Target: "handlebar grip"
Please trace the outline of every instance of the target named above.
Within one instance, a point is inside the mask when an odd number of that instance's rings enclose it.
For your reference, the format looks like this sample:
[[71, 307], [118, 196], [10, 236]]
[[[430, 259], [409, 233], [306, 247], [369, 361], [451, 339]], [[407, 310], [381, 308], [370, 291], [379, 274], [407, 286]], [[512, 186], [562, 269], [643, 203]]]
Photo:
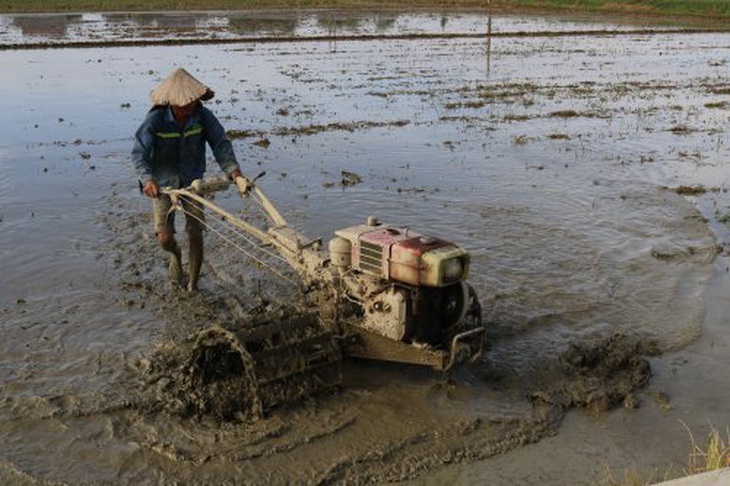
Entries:
[[244, 177], [242, 176], [236, 178], [235, 183], [238, 189], [240, 195], [246, 195], [250, 189], [252, 185], [250, 181]]
[[195, 179], [190, 186], [190, 189], [197, 194], [201, 195], [213, 192], [225, 190], [229, 187], [231, 182], [228, 177], [216, 177], [218, 178], [202, 179]]

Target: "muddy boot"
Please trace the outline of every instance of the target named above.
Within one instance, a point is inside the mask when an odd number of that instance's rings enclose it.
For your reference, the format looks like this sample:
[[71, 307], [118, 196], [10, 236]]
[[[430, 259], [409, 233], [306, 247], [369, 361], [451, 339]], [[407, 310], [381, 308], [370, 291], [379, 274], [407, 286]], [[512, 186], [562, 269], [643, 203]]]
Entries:
[[203, 258], [203, 240], [202, 235], [190, 235], [189, 240], [189, 277], [187, 285], [187, 289], [190, 293], [199, 290], [197, 285]]
[[184, 286], [184, 277], [182, 265], [182, 253], [176, 242], [170, 252], [168, 271], [169, 277], [173, 285], [178, 286]]
[[169, 258], [169, 265], [168, 269], [170, 281], [176, 286], [184, 286], [184, 276], [182, 266], [181, 255], [172, 253]]

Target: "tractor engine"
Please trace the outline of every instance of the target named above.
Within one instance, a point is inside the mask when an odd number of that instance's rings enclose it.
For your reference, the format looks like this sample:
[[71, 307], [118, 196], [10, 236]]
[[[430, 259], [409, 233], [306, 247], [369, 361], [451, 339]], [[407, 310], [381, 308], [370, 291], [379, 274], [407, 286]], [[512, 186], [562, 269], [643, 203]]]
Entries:
[[339, 230], [329, 244], [330, 261], [337, 269], [348, 299], [358, 302], [362, 312], [361, 326], [369, 331], [397, 341], [439, 347], [447, 343], [454, 329], [463, 321], [469, 306], [469, 288], [465, 281], [468, 273], [470, 257], [467, 251], [445, 240], [420, 234], [405, 228], [381, 224], [371, 217], [366, 224]]

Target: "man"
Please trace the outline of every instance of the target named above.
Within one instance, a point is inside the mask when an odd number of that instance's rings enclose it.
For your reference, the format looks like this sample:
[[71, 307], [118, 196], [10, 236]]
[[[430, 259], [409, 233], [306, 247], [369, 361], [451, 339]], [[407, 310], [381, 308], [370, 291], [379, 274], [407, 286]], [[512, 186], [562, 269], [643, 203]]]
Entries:
[[[189, 186], [193, 180], [203, 178], [206, 166], [206, 142], [211, 148], [215, 158], [221, 169], [234, 181], [243, 177], [230, 141], [218, 119], [201, 103], [214, 97], [214, 92], [183, 69], [177, 68], [159, 84], [150, 94], [153, 106], [136, 132], [132, 158], [144, 194], [153, 200], [154, 224], [159, 244], [166, 251], [171, 253], [169, 267], [170, 277], [175, 283], [183, 284], [182, 253], [175, 239], [174, 214], [170, 197], [161, 193], [161, 187], [181, 188]], [[189, 241], [189, 262], [187, 288], [190, 292], [196, 291], [203, 258], [203, 234], [204, 215], [202, 206], [186, 200], [182, 202], [186, 220], [186, 229]]]

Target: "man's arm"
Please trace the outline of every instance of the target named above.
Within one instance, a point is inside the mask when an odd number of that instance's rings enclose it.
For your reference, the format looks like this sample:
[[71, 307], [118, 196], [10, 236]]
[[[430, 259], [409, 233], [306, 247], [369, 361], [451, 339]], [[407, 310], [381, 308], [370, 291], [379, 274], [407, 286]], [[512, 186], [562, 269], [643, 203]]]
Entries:
[[228, 138], [224, 128], [212, 112], [205, 107], [201, 107], [200, 111], [206, 140], [213, 152], [215, 159], [220, 167], [231, 179], [235, 181], [237, 177], [242, 177], [240, 166], [235, 155], [232, 144]]
[[155, 136], [154, 129], [151, 122], [151, 117], [148, 115], [135, 134], [135, 141], [132, 153], [132, 162], [137, 173], [145, 195], [154, 199], [159, 196], [159, 186], [152, 176], [152, 166], [151, 162]]

